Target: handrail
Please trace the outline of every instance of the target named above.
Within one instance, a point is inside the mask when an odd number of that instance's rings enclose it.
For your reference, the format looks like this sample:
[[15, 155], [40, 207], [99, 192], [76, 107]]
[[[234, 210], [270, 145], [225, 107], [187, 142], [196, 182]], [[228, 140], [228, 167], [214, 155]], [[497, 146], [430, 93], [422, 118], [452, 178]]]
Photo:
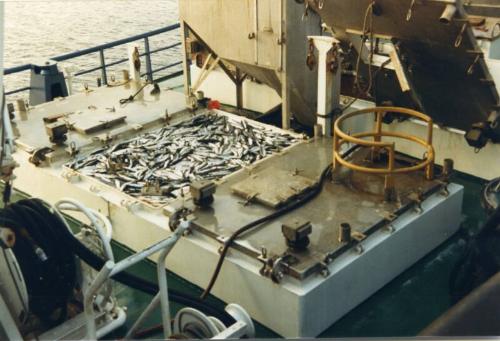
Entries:
[[101, 50], [110, 48], [132, 42], [137, 40], [167, 32], [179, 28], [181, 24], [177, 23], [159, 29], [136, 35], [126, 38], [103, 44], [93, 47], [85, 49], [72, 52], [51, 58], [56, 61], [63, 61], [84, 55], [97, 52]]
[[[338, 118], [334, 125], [333, 170], [338, 169], [340, 165], [355, 171], [372, 174], [379, 174], [385, 176], [385, 181], [384, 188], [387, 195], [394, 191], [394, 184], [393, 175], [412, 172], [424, 169], [426, 170], [426, 179], [431, 180], [433, 177], [433, 170], [435, 155], [434, 149], [432, 145], [433, 129], [433, 121], [429, 116], [411, 109], [396, 107], [375, 107], [347, 113]], [[386, 168], [365, 167], [346, 160], [340, 152], [342, 145], [349, 143], [360, 146], [371, 147], [375, 153], [385, 148], [388, 152], [388, 164]], [[425, 140], [417, 136], [394, 132], [382, 131], [382, 124], [383, 116], [388, 112], [394, 112], [415, 118], [423, 121], [427, 123], [427, 136]], [[419, 144], [424, 147], [427, 151], [422, 161], [416, 165], [396, 168], [395, 161], [395, 152], [396, 150], [394, 142], [383, 142], [381, 137], [389, 137], [403, 139]], [[357, 133], [350, 135], [341, 130], [341, 125], [348, 119], [357, 116], [365, 115], [373, 113], [376, 115], [375, 126], [373, 131]], [[368, 137], [373, 137], [372, 141], [363, 139]]]
[[[178, 42], [166, 46], [151, 50], [149, 47], [149, 38], [153, 36], [172, 31], [180, 27], [179, 22], [171, 25], [147, 32], [88, 48], [56, 56], [48, 59], [58, 62], [64, 61], [94, 53], [99, 53], [100, 61], [100, 65], [95, 67], [77, 72], [74, 76], [78, 76], [101, 70], [101, 76], [103, 84], [107, 85], [107, 67], [113, 66], [128, 61], [127, 57], [110, 63], [105, 63], [104, 51], [111, 48], [139, 40], [144, 40], [145, 53], [140, 54], [140, 57], [146, 56], [146, 73], [142, 76], [146, 75], [149, 81], [153, 81], [153, 74], [158, 72], [180, 64], [182, 62], [176, 62], [153, 70], [151, 66], [151, 54], [171, 49], [182, 44]], [[4, 75], [8, 75], [30, 70], [34, 64], [24, 64], [4, 69]], [[21, 92], [30, 90], [30, 87], [24, 87], [5, 92], [6, 96]], [[163, 80], [171, 78], [179, 75], [179, 71], [160, 78]]]

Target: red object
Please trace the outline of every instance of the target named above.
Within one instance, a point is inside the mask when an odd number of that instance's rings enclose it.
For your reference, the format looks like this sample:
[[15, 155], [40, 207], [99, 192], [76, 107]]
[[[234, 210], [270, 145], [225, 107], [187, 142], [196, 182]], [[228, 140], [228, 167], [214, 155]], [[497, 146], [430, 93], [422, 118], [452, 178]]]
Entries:
[[220, 109], [221, 106], [219, 101], [215, 100], [210, 100], [207, 105], [208, 109], [212, 110], [213, 109]]

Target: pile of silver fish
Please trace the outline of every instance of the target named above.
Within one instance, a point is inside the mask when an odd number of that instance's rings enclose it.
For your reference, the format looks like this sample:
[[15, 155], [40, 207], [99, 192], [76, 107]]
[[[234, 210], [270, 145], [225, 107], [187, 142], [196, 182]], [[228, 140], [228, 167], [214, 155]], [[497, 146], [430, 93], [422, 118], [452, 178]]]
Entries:
[[179, 197], [192, 181], [219, 179], [297, 142], [297, 137], [278, 132], [245, 122], [244, 120], [238, 121], [213, 113], [205, 113], [178, 124], [166, 126], [162, 128], [96, 151], [67, 165], [71, 168], [113, 186], [126, 193], [154, 205], [161, 205], [167, 203], [169, 199]]

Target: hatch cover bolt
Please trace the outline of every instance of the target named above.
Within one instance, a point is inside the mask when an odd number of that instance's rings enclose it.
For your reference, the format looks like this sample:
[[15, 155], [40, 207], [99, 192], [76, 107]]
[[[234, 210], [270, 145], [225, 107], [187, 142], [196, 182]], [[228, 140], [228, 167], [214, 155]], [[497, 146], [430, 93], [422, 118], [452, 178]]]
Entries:
[[452, 174], [454, 170], [454, 160], [452, 159], [446, 158], [448, 159], [444, 159], [443, 166], [443, 176], [445, 179], [449, 179], [449, 178]]
[[351, 227], [349, 223], [341, 223], [341, 225], [339, 231], [339, 239], [338, 239], [340, 243], [347, 243], [351, 242]]
[[50, 142], [54, 143], [59, 145], [64, 143], [67, 139], [68, 128], [65, 122], [55, 121], [57, 122], [46, 124], [45, 126], [46, 132], [49, 138]]
[[308, 221], [298, 219], [294, 219], [289, 222], [284, 223], [282, 226], [282, 232], [285, 238], [287, 246], [294, 251], [299, 252], [306, 250], [310, 242], [308, 235], [312, 233], [312, 224]]
[[209, 207], [213, 203], [214, 199], [214, 194], [216, 190], [216, 184], [212, 181], [203, 180], [194, 182], [190, 185], [190, 190], [193, 201], [197, 206], [204, 207]]
[[264, 247], [262, 247], [261, 250], [261, 254], [262, 258], [266, 259], [268, 254], [267, 249]]
[[364, 251], [364, 249], [362, 245], [360, 244], [355, 247], [355, 251], [359, 254], [362, 254]]
[[395, 232], [395, 228], [394, 225], [390, 224], [391, 225], [387, 225], [386, 228], [385, 228], [387, 232], [391, 233], [391, 234]]
[[331, 272], [327, 269], [329, 268], [323, 268], [320, 273], [323, 277], [328, 277], [330, 273]]

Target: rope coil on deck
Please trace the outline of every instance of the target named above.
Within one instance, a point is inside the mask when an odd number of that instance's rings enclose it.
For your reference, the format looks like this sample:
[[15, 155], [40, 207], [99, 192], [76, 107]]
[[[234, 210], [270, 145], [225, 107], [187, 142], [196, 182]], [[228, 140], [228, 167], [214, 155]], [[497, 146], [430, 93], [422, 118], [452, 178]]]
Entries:
[[[415, 110], [399, 107], [374, 107], [344, 114], [335, 121], [334, 128], [334, 137], [333, 170], [337, 169], [340, 165], [352, 170], [365, 173], [385, 175], [385, 189], [394, 187], [392, 177], [392, 175], [413, 172], [424, 169], [426, 173], [426, 179], [431, 180], [433, 177], [433, 170], [435, 155], [434, 149], [432, 145], [433, 129], [433, 120], [428, 116]], [[384, 149], [388, 152], [388, 163], [387, 168], [379, 168], [362, 166], [350, 161], [343, 157], [341, 152], [342, 146], [347, 143], [365, 147], [371, 147], [373, 151], [377, 152]], [[423, 121], [427, 124], [427, 134], [426, 139], [417, 136], [396, 132], [386, 131], [382, 130], [382, 122], [384, 115], [389, 112], [400, 114]], [[382, 141], [382, 137], [388, 137], [402, 139], [418, 144], [425, 148], [426, 152], [422, 161], [415, 165], [406, 167], [396, 167], [395, 162], [395, 156], [396, 146], [394, 142], [386, 142]], [[355, 117], [371, 114], [374, 113], [376, 118], [373, 131], [357, 133], [350, 135], [342, 130], [342, 126], [346, 121]], [[372, 136], [372, 141], [364, 139]]]

